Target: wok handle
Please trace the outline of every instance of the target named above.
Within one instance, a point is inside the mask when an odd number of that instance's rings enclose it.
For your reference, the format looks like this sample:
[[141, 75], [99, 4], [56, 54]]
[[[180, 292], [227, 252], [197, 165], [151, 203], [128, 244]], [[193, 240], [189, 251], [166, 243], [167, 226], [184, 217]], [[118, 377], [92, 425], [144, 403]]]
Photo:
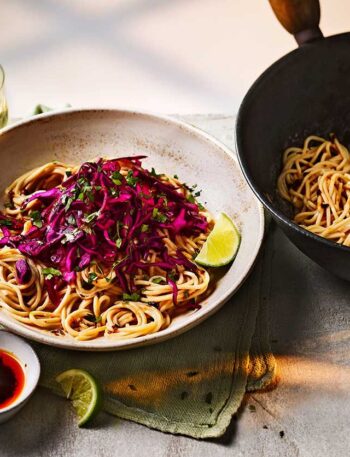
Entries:
[[319, 0], [269, 0], [271, 6], [277, 18], [281, 24], [289, 33], [293, 34], [299, 46], [309, 42], [323, 38], [323, 35], [319, 27], [320, 17], [320, 5]]

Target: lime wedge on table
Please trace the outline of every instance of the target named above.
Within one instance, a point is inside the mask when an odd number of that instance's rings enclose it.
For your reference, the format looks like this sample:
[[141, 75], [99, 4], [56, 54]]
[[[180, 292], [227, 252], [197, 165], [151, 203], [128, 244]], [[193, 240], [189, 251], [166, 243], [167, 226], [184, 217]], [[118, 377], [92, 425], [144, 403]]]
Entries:
[[71, 369], [59, 374], [56, 378], [56, 382], [59, 383], [67, 398], [67, 399], [71, 400], [73, 406], [78, 416], [78, 425], [82, 426], [92, 419], [98, 411], [100, 407], [102, 397], [100, 388], [95, 379], [90, 374], [83, 370], [75, 369]]
[[240, 243], [240, 234], [233, 222], [225, 213], [220, 213], [213, 228], [201, 250], [195, 259], [195, 262], [200, 265], [210, 267], [220, 267], [229, 264], [234, 258], [238, 250]]

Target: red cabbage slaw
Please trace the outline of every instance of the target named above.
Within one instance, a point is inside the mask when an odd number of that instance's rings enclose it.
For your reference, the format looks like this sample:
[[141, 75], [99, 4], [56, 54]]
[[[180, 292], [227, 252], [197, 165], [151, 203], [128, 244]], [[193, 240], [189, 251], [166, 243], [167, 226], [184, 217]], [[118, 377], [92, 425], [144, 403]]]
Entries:
[[[0, 241], [0, 247], [9, 246], [17, 249], [25, 256], [41, 262], [46, 266], [46, 278], [45, 282], [51, 301], [57, 304], [58, 298], [55, 292], [60, 282], [75, 283], [77, 272], [89, 267], [92, 262], [115, 272], [115, 280], [123, 291], [130, 294], [136, 290], [133, 278], [141, 270], [145, 272], [152, 266], [161, 268], [165, 272], [168, 284], [172, 287], [174, 304], [176, 304], [177, 290], [174, 276], [177, 272], [177, 266], [181, 265], [194, 272], [198, 267], [185, 256], [181, 249], [170, 255], [159, 229], [167, 229], [171, 235], [197, 236], [208, 231], [207, 219], [200, 211], [204, 209], [191, 192], [183, 192], [183, 186], [190, 190], [186, 185], [178, 186], [166, 181], [163, 176], [142, 168], [142, 160], [147, 156], [137, 156], [83, 163], [77, 172], [73, 174], [67, 171], [67, 177], [59, 186], [46, 190], [35, 192], [26, 199], [22, 206], [22, 216], [16, 218], [0, 213], [0, 225], [3, 235]], [[30, 269], [26, 261], [21, 260], [16, 263], [17, 280], [20, 284], [30, 280]], [[157, 252], [157, 262], [148, 262], [150, 251]], [[24, 222], [32, 220], [32, 227], [23, 235]], [[26, 211], [27, 204], [34, 201], [34, 210]]]

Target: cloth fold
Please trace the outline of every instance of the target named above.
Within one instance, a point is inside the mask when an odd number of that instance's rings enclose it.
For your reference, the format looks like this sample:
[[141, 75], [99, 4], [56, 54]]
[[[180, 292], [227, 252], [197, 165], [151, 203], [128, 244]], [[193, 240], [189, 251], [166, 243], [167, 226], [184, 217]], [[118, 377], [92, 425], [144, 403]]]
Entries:
[[268, 310], [264, 294], [266, 284], [264, 271], [268, 271], [268, 256], [261, 254], [250, 276], [235, 296], [214, 315], [194, 329], [180, 336], [157, 345], [120, 352], [86, 353], [56, 349], [36, 344], [36, 349], [42, 364], [41, 384], [59, 394], [54, 378], [59, 372], [71, 368], [81, 368], [91, 372], [102, 384], [105, 392], [104, 410], [121, 418], [131, 420], [155, 429], [175, 434], [182, 434], [197, 438], [209, 438], [222, 436], [241, 403], [245, 392], [268, 387], [275, 377], [275, 361], [270, 349], [268, 337]]

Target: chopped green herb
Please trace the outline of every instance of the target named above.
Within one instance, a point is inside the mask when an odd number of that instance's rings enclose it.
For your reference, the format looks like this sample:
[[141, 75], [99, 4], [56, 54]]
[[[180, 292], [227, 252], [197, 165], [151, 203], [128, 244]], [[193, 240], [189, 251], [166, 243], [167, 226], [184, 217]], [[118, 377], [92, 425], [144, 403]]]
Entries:
[[123, 293], [123, 300], [128, 301], [139, 301], [140, 297], [140, 295], [136, 293], [128, 294], [127, 293]]
[[141, 232], [143, 233], [148, 231], [149, 229], [149, 225], [145, 224], [142, 224], [141, 228]]
[[15, 208], [13, 203], [12, 202], [8, 202], [4, 204], [5, 209], [6, 208], [13, 209]]
[[34, 225], [39, 228], [42, 228], [43, 224], [41, 216], [41, 213], [37, 210], [30, 212], [30, 216], [33, 224]]
[[202, 191], [200, 190], [196, 192], [195, 189], [196, 189], [198, 185], [196, 184], [195, 183], [192, 187], [188, 186], [185, 182], [183, 185], [191, 194], [195, 194], [193, 195], [197, 197], [201, 194]]
[[0, 222], [0, 226], [12, 226], [12, 221], [7, 219], [1, 219]]
[[74, 199], [70, 196], [68, 195], [64, 195], [62, 198], [62, 203], [65, 207], [65, 211], [68, 211]]
[[160, 277], [157, 277], [152, 279], [152, 283], [159, 284], [162, 282], [164, 282], [164, 278]]
[[187, 197], [187, 201], [189, 201], [191, 203], [195, 203], [195, 197], [191, 194], [190, 193]]
[[154, 209], [153, 207], [152, 215], [153, 219], [154, 219], [159, 222], [163, 223], [167, 221], [167, 216], [159, 212], [159, 210], [156, 206]]
[[84, 185], [82, 190], [85, 192], [90, 192], [93, 188], [87, 181], [85, 185]]
[[122, 225], [121, 221], [117, 221], [116, 226], [117, 235], [116, 238], [116, 245], [119, 250], [120, 246], [121, 248], [122, 240], [120, 236], [120, 229]]
[[97, 211], [88, 215], [83, 219], [85, 221], [83, 222], [89, 223], [93, 221], [94, 219], [98, 218], [98, 217], [100, 213], [100, 211]]
[[119, 185], [123, 184], [122, 183], [122, 179], [123, 177], [122, 175], [119, 171], [115, 171], [114, 173], [113, 171], [111, 178], [114, 184]]
[[199, 210], [204, 211], [205, 209], [205, 207], [199, 202], [197, 203], [198, 205]]
[[133, 175], [133, 171], [131, 170], [129, 170], [127, 175], [125, 179], [130, 186], [135, 187], [136, 184], [138, 180], [138, 178]]
[[47, 268], [43, 268], [42, 270], [43, 276], [44, 274], [45, 279], [49, 280], [51, 279], [55, 276], [61, 276], [62, 274], [60, 271], [54, 268], [49, 267]]
[[[82, 177], [80, 178], [79, 178], [77, 182], [78, 186], [75, 189], [75, 198], [82, 201], [88, 196], [89, 200], [93, 202], [94, 200], [93, 188], [86, 179], [86, 178]], [[97, 186], [95, 187], [99, 187], [101, 186]]]
[[157, 174], [154, 168], [153, 166], [150, 172], [151, 175], [155, 177], [157, 177], [161, 175]]
[[87, 182], [85, 178], [83, 177], [82, 177], [78, 179], [77, 182], [78, 184], [82, 186], [85, 185], [86, 185]]
[[176, 179], [179, 179], [177, 174], [176, 174], [172, 176]]
[[91, 272], [90, 274], [89, 272], [88, 279], [88, 283], [90, 284], [98, 278], [97, 274], [93, 272]]
[[67, 171], [65, 173], [67, 177], [70, 177], [72, 174], [73, 173], [69, 170], [65, 170]]
[[65, 207], [65, 211], [68, 211], [73, 201], [73, 198], [69, 197], [67, 200]]
[[167, 216], [163, 214], [159, 214], [156, 219], [157, 220], [162, 223], [166, 222], [167, 220]]
[[102, 320], [102, 316], [99, 316], [97, 317], [93, 315], [89, 315], [84, 318], [90, 322], [94, 323], [98, 323]]
[[119, 191], [111, 187], [109, 190], [110, 194], [114, 197], [119, 197]]

